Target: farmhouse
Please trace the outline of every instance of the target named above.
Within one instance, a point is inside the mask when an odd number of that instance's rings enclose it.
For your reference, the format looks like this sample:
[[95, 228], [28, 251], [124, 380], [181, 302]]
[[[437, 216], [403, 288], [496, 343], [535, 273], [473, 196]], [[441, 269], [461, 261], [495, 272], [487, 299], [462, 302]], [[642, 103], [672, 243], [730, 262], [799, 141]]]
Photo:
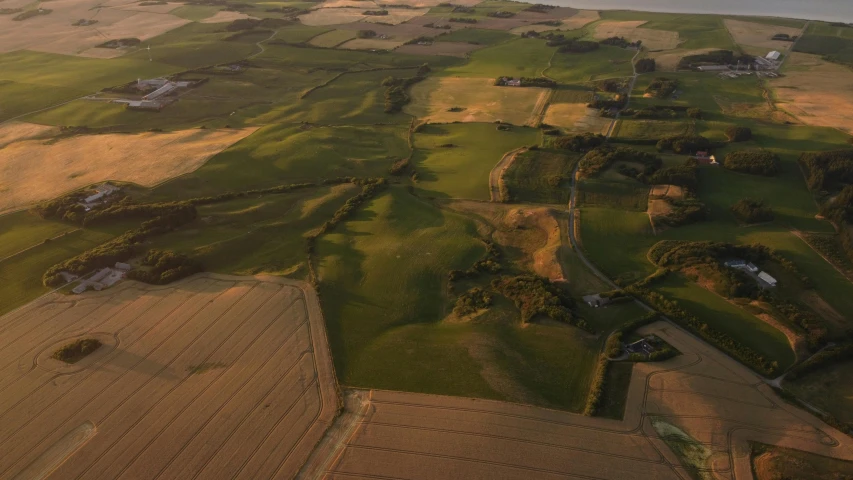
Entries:
[[777, 284], [777, 280], [766, 272], [761, 271], [763, 272], [758, 273], [758, 277], [759, 279], [770, 287], [775, 287]]
[[710, 155], [708, 151], [699, 151], [693, 158], [701, 165], [719, 165], [714, 155]]
[[587, 295], [583, 297], [583, 301], [588, 305], [595, 308], [605, 306], [611, 303], [613, 301], [607, 297], [603, 297], [599, 294], [594, 294], [592, 295]]

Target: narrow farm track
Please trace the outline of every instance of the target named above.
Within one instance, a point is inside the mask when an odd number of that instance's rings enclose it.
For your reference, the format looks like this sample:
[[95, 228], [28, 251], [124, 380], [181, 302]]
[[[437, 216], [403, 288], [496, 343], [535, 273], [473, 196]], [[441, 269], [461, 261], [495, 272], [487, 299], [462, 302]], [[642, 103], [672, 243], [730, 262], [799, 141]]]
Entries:
[[759, 441], [848, 460], [853, 459], [853, 439], [782, 401], [756, 374], [681, 329], [664, 321], [642, 328], [641, 334], [656, 333], [684, 354], [666, 362], [636, 364], [630, 386], [625, 417], [622, 421], [586, 417], [558, 411], [495, 401], [373, 390], [351, 436], [341, 442], [339, 451], [321, 478], [331, 479], [364, 478], [556, 478], [617, 480], [626, 478], [649, 479], [690, 479], [689, 473], [651, 422], [663, 422], [684, 432], [711, 455], [708, 464], [694, 466], [712, 478], [733, 480], [752, 479], [748, 442]]
[[517, 155], [526, 151], [527, 151], [527, 147], [522, 147], [506, 153], [493, 168], [490, 172], [489, 179], [490, 201], [493, 202], [501, 202], [501, 193], [502, 179], [503, 175], [515, 159]]
[[[5, 336], [0, 342], [0, 362], [26, 366], [0, 394], [0, 447], [5, 452], [0, 461], [0, 478], [292, 478], [333, 420], [338, 407], [334, 376], [318, 300], [312, 290], [301, 283], [273, 277], [234, 277], [204, 273], [163, 288], [127, 282], [104, 292], [85, 294], [75, 303], [62, 296], [50, 296], [24, 309], [42, 335], [26, 341], [24, 352], [11, 352]], [[50, 358], [54, 348], [72, 335], [114, 335], [115, 345], [106, 345], [72, 367]], [[39, 319], [43, 312], [51, 312], [58, 322], [63, 314], [79, 325], [65, 329], [54, 329]], [[61, 446], [80, 425], [93, 425], [94, 431], [78, 445]], [[59, 313], [49, 308], [54, 302], [62, 307]], [[0, 326], [8, 323], [0, 316]]]

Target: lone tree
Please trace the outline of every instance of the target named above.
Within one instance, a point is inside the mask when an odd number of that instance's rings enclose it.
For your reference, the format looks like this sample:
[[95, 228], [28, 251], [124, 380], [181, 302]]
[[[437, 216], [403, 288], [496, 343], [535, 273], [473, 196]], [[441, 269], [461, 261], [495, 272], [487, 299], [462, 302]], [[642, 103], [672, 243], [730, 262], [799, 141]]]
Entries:
[[747, 127], [735, 126], [731, 126], [726, 129], [726, 134], [730, 142], [738, 142], [747, 141], [752, 138], [752, 133], [751, 129]]

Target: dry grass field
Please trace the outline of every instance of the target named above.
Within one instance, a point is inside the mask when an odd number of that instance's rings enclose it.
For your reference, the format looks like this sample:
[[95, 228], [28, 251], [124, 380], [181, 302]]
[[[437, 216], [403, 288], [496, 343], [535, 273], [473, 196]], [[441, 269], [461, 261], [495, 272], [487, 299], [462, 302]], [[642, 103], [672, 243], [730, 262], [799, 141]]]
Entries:
[[202, 23], [229, 23], [235, 20], [249, 18], [253, 18], [246, 14], [238, 12], [230, 11], [220, 11], [212, 16], [204, 19], [199, 22]]
[[[427, 79], [414, 85], [411, 89], [411, 103], [404, 108], [406, 112], [431, 123], [470, 122], [491, 122], [499, 120], [517, 125], [526, 125], [536, 121], [536, 107], [542, 97], [547, 95], [548, 90], [541, 88], [499, 87], [494, 85], [494, 79], [449, 77], [428, 77]], [[457, 113], [448, 110], [455, 107], [465, 109]]]
[[605, 39], [611, 37], [624, 37], [631, 41], [641, 40], [644, 47], [652, 51], [674, 49], [679, 43], [679, 32], [671, 31], [641, 28], [645, 21], [605, 21], [595, 25], [594, 38], [599, 39]]
[[[122, 55], [125, 51], [118, 49], [93, 48], [109, 39], [128, 38], [137, 38], [143, 40], [157, 36], [190, 22], [170, 14], [136, 10], [128, 7], [126, 3], [109, 7], [98, 8], [101, 2], [95, 0], [52, 0], [50, 4], [51, 14], [39, 16], [23, 21], [12, 21], [12, 15], [0, 15], [0, 53], [24, 49], [45, 52], [103, 58], [109, 58]], [[99, 23], [89, 26], [72, 26], [78, 19], [96, 18]]]
[[[645, 327], [641, 334], [655, 333], [684, 354], [664, 363], [637, 363], [630, 383], [627, 407], [623, 421], [586, 417], [545, 409], [491, 401], [383, 391], [351, 392], [347, 397], [346, 412], [330, 431], [339, 432], [329, 441], [339, 448], [326, 446], [313, 457], [303, 472], [325, 474], [326, 479], [375, 478], [433, 479], [438, 478], [532, 478], [643, 479], [656, 480], [698, 478], [727, 479], [752, 479], [749, 442], [756, 441], [847, 460], [853, 459], [853, 439], [780, 400], [760, 378], [735, 361], [671, 324], [661, 322]], [[676, 455], [669, 445], [674, 446], [683, 456]]]
[[649, 194], [648, 207], [647, 211], [653, 222], [653, 216], [669, 214], [672, 210], [670, 204], [661, 197], [667, 197], [675, 200], [679, 200], [683, 198], [683, 191], [682, 187], [675, 185], [655, 185], [651, 187]]
[[57, 127], [21, 122], [11, 122], [0, 125], [0, 149], [9, 144], [19, 141], [38, 138], [45, 138], [53, 136], [60, 131]]
[[[0, 317], [2, 375], [0, 395], [0, 449], [0, 478], [171, 478], [180, 479], [203, 478], [293, 478], [336, 415], [338, 403], [320, 306], [316, 294], [302, 283], [271, 277], [237, 277], [203, 273], [165, 288], [127, 282], [106, 291], [71, 298], [56, 294], [37, 300], [20, 311]], [[103, 347], [73, 365], [50, 358], [57, 348], [83, 336], [101, 339]]]
[[822, 60], [819, 56], [800, 53], [792, 53], [784, 69], [784, 76], [769, 81], [779, 107], [790, 113], [807, 125], [833, 127], [853, 134], [853, 72], [849, 68]]
[[728, 19], [723, 22], [737, 44], [745, 46], [749, 46], [760, 47], [766, 50], [770, 50], [787, 51], [791, 46], [793, 42], [780, 41], [771, 39], [776, 34], [787, 34], [791, 36], [798, 36], [802, 34], [802, 29]]
[[560, 127], [570, 132], [577, 133], [586, 132], [606, 134], [611, 123], [611, 119], [600, 117], [598, 109], [588, 108], [586, 103], [555, 103], [548, 105], [543, 121], [544, 123]]
[[[82, 135], [46, 141], [31, 139], [14, 142], [0, 149], [0, 214], [23, 208], [36, 202], [51, 198], [68, 191], [105, 180], [125, 181], [147, 186], [152, 186], [174, 177], [194, 171], [214, 155], [254, 132], [256, 128], [217, 130], [197, 129], [163, 133]], [[21, 124], [0, 127], [0, 132], [6, 132], [8, 127], [21, 132]], [[41, 159], [39, 163], [32, 162], [33, 157]]]
[[555, 18], [563, 24], [557, 27], [547, 25], [535, 24], [520, 26], [512, 29], [511, 32], [519, 35], [526, 32], [531, 31], [543, 32], [547, 31], [560, 30], [562, 31], [578, 29], [600, 18], [598, 11], [583, 10], [578, 12], [574, 15], [563, 18]]
[[403, 43], [410, 39], [361, 39], [357, 38], [348, 41], [340, 45], [337, 48], [355, 50], [392, 50], [403, 45]]
[[660, 52], [653, 52], [650, 57], [656, 60], [656, 71], [675, 71], [680, 60], [686, 56], [702, 54], [717, 50], [719, 48], [705, 48], [703, 49], [696, 49], [692, 50], [682, 49]]

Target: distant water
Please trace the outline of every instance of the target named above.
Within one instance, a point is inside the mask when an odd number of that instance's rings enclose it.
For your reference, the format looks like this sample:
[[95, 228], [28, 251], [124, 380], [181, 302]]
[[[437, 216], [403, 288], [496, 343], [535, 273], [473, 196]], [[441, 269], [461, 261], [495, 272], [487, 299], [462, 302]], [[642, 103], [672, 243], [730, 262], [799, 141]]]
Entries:
[[618, 9], [654, 12], [719, 14], [753, 16], [769, 16], [853, 23], [853, 0], [522, 0], [531, 3], [540, 3], [584, 9], [597, 10], [609, 10]]

